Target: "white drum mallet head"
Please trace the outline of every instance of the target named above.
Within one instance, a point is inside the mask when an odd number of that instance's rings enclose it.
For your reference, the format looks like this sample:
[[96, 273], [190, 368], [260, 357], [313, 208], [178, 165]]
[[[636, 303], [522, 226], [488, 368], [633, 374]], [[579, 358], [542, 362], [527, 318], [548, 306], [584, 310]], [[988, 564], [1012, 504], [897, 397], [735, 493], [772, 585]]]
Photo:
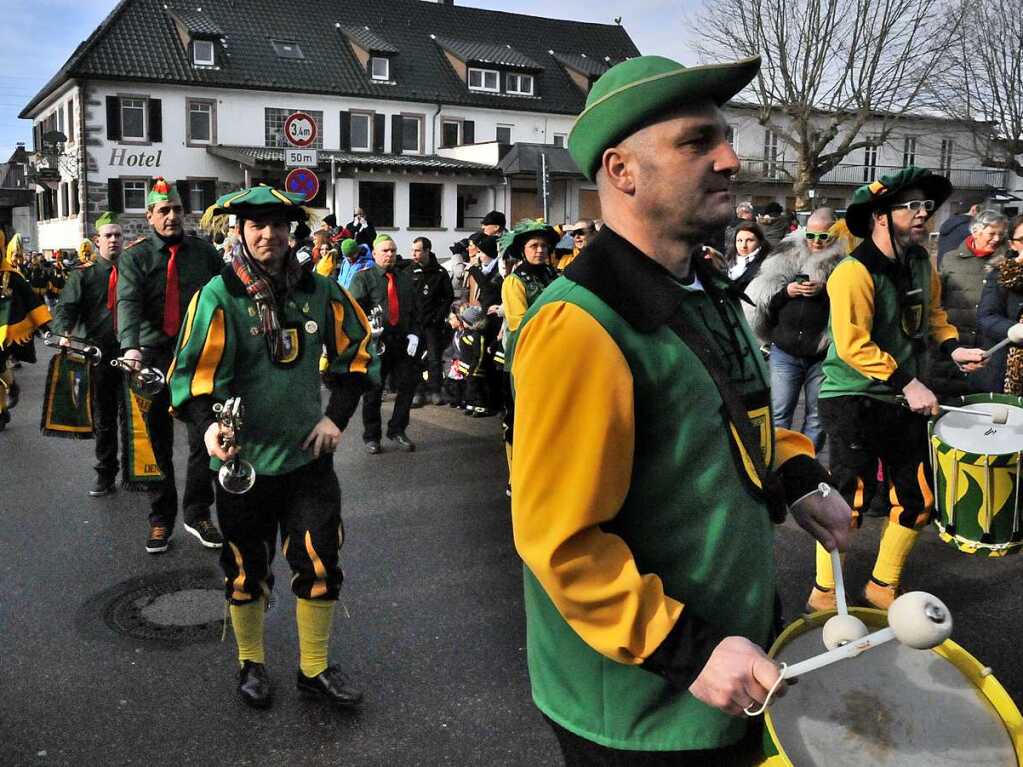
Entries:
[[915, 591], [904, 594], [897, 598], [888, 610], [888, 622], [898, 642], [917, 649], [927, 649], [935, 647], [950, 637], [952, 629], [952, 617], [947, 607], [940, 599], [926, 592]]
[[988, 349], [984, 351], [984, 356], [989, 357], [1002, 348], [1010, 343], [1017, 344], [1023, 344], [1023, 323], [1017, 323], [1009, 327], [1007, 333], [1007, 337]]
[[822, 635], [823, 642], [827, 650], [831, 650], [866, 636], [869, 632], [865, 624], [858, 618], [849, 614], [846, 601], [841, 557], [837, 549], [830, 552], [836, 594], [837, 614], [828, 619], [823, 628]]

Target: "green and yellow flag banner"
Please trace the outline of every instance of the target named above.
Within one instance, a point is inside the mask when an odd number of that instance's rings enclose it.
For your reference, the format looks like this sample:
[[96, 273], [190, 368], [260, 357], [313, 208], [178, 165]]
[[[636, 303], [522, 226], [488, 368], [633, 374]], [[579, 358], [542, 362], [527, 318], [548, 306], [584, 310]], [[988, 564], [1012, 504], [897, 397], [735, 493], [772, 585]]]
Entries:
[[148, 435], [144, 420], [144, 414], [152, 403], [133, 392], [129, 386], [127, 376], [123, 383], [123, 394], [127, 419], [121, 419], [122, 471], [122, 488], [131, 491], [145, 491], [162, 479]]
[[65, 352], [53, 356], [49, 364], [43, 402], [41, 429], [45, 436], [75, 439], [93, 439], [93, 420], [91, 394], [91, 371], [89, 363], [83, 356]]

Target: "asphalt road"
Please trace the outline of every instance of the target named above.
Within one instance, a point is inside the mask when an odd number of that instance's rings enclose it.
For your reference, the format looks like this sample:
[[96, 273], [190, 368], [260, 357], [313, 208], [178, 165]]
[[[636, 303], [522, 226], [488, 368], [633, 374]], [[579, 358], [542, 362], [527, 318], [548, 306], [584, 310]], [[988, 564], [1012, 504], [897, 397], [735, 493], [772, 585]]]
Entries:
[[[336, 611], [332, 655], [366, 690], [366, 703], [358, 713], [335, 712], [300, 699], [293, 685], [298, 653], [287, 570], [278, 557], [276, 600], [266, 619], [267, 662], [276, 683], [276, 702], [268, 713], [249, 710], [236, 701], [234, 643], [220, 641], [217, 555], [177, 528], [170, 552], [157, 556], [145, 554], [146, 508], [144, 495], [121, 491], [104, 499], [89, 499], [93, 443], [45, 438], [37, 430], [47, 350], [41, 350], [42, 363], [17, 372], [24, 396], [0, 442], [0, 525], [2, 588], [0, 592], [0, 765], [289, 765], [557, 765], [557, 745], [530, 700], [525, 663], [520, 567], [511, 540], [502, 443], [495, 419], [468, 419], [447, 408], [415, 409], [409, 434], [420, 448], [411, 456], [388, 448], [378, 457], [363, 452], [356, 418], [334, 461], [343, 487], [345, 528], [343, 609]], [[1023, 606], [1023, 558], [989, 560], [960, 555], [927, 530], [907, 567], [906, 584], [942, 596], [955, 616], [954, 638], [990, 666], [1017, 701], [1023, 701], [1023, 669], [1018, 648]], [[813, 551], [807, 537], [789, 521], [776, 535], [780, 588], [788, 617], [797, 615], [812, 580]], [[863, 588], [879, 532], [879, 520], [868, 520], [847, 562], [849, 591]], [[130, 614], [180, 635], [172, 640], [134, 638]], [[184, 432], [178, 429], [179, 466], [183, 466]]]

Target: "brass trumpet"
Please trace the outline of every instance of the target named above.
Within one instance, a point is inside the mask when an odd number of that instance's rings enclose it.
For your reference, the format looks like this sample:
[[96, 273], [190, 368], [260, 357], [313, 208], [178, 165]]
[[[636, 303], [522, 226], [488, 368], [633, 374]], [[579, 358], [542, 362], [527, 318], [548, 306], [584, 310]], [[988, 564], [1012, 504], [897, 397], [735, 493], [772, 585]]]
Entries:
[[[98, 364], [102, 359], [102, 354], [99, 348], [72, 337], [55, 334], [51, 332], [47, 332], [43, 338], [44, 345], [61, 349], [61, 350], [73, 352], [83, 355], [89, 359], [90, 364]], [[63, 341], [67, 341], [67, 345], [62, 344]]]
[[378, 353], [382, 355], [385, 351], [385, 347], [384, 343], [381, 339], [384, 329], [384, 324], [383, 309], [380, 305], [376, 305], [370, 312], [368, 317], [371, 328], [371, 338], [377, 342]]
[[[218, 482], [226, 492], [234, 494], [244, 494], [252, 488], [256, 480], [256, 473], [253, 465], [236, 454], [222, 465], [218, 472]], [[213, 410], [222, 429], [226, 429], [229, 433], [220, 437], [221, 446], [226, 450], [232, 447], [240, 448], [240, 431], [243, 424], [244, 409], [240, 397], [232, 397], [222, 404], [218, 403], [213, 405]]]
[[122, 357], [111, 360], [110, 365], [125, 371], [129, 376], [129, 386], [137, 395], [145, 399], [151, 399], [161, 392], [166, 384], [166, 379], [164, 374], [160, 369], [152, 367], [136, 369], [130, 360]]

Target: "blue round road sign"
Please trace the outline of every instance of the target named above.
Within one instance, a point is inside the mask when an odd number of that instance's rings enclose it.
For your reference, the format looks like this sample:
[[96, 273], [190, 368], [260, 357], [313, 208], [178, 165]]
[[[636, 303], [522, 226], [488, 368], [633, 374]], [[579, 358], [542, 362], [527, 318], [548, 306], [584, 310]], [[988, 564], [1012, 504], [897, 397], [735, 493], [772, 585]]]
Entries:
[[318, 193], [320, 185], [318, 177], [314, 171], [307, 168], [296, 168], [287, 175], [285, 182], [285, 187], [288, 192], [304, 195], [305, 201], [311, 201]]

